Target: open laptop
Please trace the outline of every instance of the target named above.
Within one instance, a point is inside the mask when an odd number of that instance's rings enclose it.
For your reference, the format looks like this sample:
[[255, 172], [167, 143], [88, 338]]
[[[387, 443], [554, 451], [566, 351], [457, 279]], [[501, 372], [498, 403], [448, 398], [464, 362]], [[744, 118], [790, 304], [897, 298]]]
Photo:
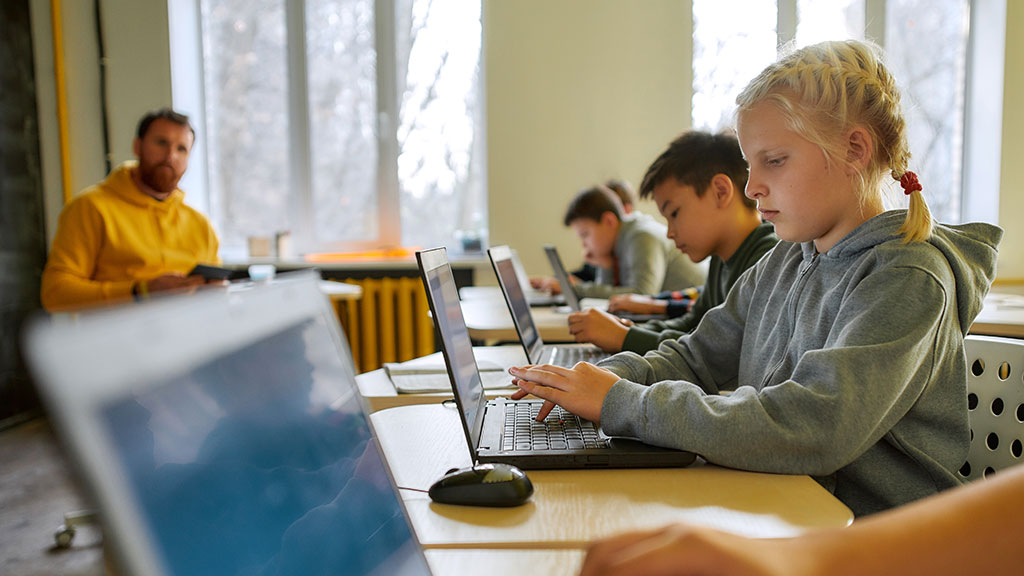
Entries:
[[31, 365], [59, 430], [99, 505], [108, 543], [115, 549], [121, 574], [430, 574], [430, 570], [407, 517], [356, 388], [350, 355], [329, 303], [317, 288], [317, 273], [305, 274], [229, 293], [220, 291], [173, 297], [69, 319], [36, 322], [28, 332], [26, 345]]
[[514, 255], [508, 246], [495, 246], [487, 251], [521, 343], [531, 364], [549, 364], [570, 367], [580, 361], [595, 362], [610, 355], [597, 347], [589, 344], [571, 344], [545, 345], [533, 319], [530, 307], [520, 289], [521, 283], [514, 264]]
[[565, 304], [565, 298], [561, 295], [554, 295], [548, 292], [533, 288], [530, 283], [529, 277], [520, 259], [516, 250], [510, 248], [510, 259], [523, 294], [526, 300], [530, 306], [553, 306]]
[[[607, 300], [594, 298], [581, 300], [576, 293], [571, 282], [567, 271], [563, 264], [556, 247], [547, 244], [544, 249], [556, 279], [565, 298], [566, 304], [572, 312], [578, 312], [586, 306], [608, 310]], [[665, 315], [639, 314], [624, 312], [613, 312], [616, 316], [636, 322], [642, 322], [653, 320], [664, 319]], [[585, 300], [590, 300], [589, 305]]]
[[536, 422], [535, 418], [543, 404], [541, 400], [510, 401], [503, 398], [487, 401], [460, 306], [457, 290], [445, 248], [416, 252], [431, 311], [441, 338], [441, 345], [470, 453], [475, 462], [503, 462], [527, 469], [547, 469], [601, 467], [676, 467], [689, 465], [696, 458], [692, 453], [650, 446], [633, 439], [607, 437], [591, 423], [556, 406], [544, 422]]

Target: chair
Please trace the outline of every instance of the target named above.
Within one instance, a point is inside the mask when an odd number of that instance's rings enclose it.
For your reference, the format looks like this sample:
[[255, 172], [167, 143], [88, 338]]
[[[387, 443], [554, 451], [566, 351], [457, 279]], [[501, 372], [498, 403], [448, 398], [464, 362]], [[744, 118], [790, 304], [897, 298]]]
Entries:
[[962, 478], [969, 480], [985, 477], [999, 470], [1021, 463], [1024, 438], [1024, 340], [1018, 339], [970, 335], [965, 338], [968, 373], [968, 403], [971, 440], [968, 458], [959, 472]]

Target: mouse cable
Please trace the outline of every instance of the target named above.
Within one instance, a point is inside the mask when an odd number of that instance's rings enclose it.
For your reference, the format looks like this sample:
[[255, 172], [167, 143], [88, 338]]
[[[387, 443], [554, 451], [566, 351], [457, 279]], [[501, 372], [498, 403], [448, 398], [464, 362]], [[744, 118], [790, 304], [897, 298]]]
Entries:
[[398, 489], [403, 490], [407, 490], [420, 492], [425, 493], [429, 493], [429, 491], [427, 490], [416, 488], [397, 486]]

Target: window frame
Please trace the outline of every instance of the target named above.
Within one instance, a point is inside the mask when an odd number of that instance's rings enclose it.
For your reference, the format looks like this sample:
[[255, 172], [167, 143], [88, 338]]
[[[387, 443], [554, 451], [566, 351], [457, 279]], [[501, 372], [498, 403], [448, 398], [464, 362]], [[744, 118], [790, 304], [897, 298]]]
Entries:
[[[376, 192], [378, 221], [376, 238], [341, 242], [317, 242], [313, 237], [313, 145], [311, 138], [306, 32], [306, 0], [283, 0], [284, 5], [288, 75], [289, 191], [287, 199], [292, 240], [296, 253], [332, 251], [358, 251], [401, 246], [402, 236], [398, 166], [399, 146], [397, 132], [400, 102], [397, 76], [396, 15], [394, 0], [374, 0], [374, 28], [376, 53], [377, 111], [375, 133], [378, 149], [377, 182]], [[171, 50], [172, 101], [177, 109], [189, 114], [198, 134], [189, 167], [181, 186], [189, 190], [188, 203], [207, 214], [216, 223], [224, 219], [213, 210], [206, 139], [207, 131], [200, 0], [168, 3]], [[222, 246], [222, 252], [230, 258], [247, 258], [245, 246]]]

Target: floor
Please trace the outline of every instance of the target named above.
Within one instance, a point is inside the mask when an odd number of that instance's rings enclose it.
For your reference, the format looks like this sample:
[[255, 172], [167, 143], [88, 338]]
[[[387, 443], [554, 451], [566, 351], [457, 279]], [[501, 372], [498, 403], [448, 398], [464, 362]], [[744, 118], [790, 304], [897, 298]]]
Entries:
[[39, 418], [0, 432], [0, 573], [5, 576], [104, 575], [102, 535], [97, 526], [80, 527], [69, 550], [56, 549], [53, 534], [62, 523], [65, 512], [88, 508], [85, 499], [73, 480], [72, 472], [47, 420]]

